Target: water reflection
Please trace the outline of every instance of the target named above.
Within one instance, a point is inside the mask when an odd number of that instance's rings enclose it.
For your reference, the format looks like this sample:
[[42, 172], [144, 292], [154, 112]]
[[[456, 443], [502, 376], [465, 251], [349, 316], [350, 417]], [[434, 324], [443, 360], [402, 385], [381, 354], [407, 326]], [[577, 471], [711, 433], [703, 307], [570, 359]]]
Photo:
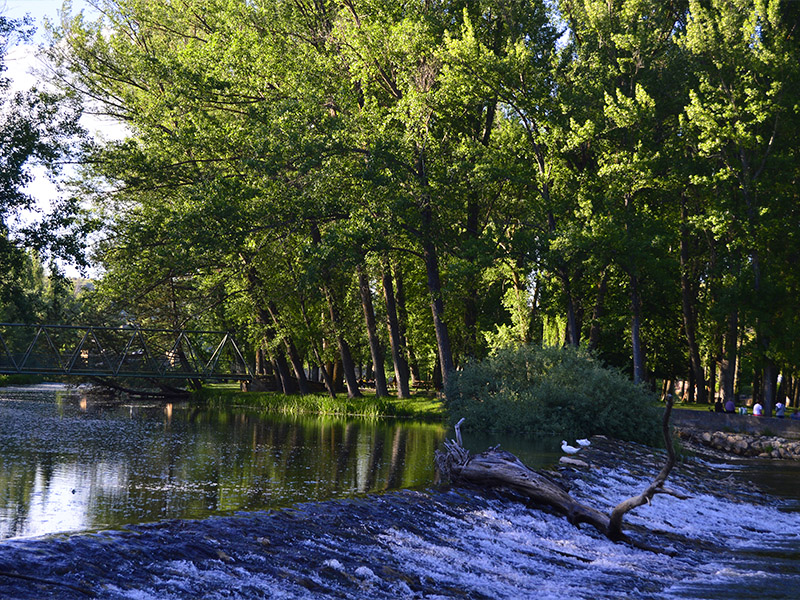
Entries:
[[308, 500], [323, 500], [385, 490], [429, 485], [433, 478], [432, 456], [447, 431], [439, 424], [364, 421], [329, 418], [279, 418], [246, 408], [210, 409], [186, 403], [120, 403], [78, 394], [58, 386], [37, 386], [33, 388], [0, 389], [0, 538], [113, 527], [168, 518], [196, 518], [236, 511], [281, 507]]

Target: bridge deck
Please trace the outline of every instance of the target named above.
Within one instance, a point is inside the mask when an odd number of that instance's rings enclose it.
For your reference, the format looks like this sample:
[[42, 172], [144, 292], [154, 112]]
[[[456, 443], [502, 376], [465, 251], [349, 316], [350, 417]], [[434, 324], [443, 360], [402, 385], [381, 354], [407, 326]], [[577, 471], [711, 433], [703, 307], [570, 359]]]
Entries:
[[27, 374], [127, 378], [219, 380], [251, 380], [252, 373], [232, 335], [222, 331], [176, 330], [144, 328], [133, 325], [114, 327], [49, 325], [32, 325], [12, 323], [0, 323], [0, 374]]

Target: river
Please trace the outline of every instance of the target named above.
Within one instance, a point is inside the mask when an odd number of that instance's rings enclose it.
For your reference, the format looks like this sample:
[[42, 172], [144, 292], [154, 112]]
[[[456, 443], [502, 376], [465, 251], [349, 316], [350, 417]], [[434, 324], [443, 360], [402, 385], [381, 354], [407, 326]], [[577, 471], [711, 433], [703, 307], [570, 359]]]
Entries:
[[[248, 408], [209, 410], [184, 404], [106, 402], [59, 386], [0, 389], [0, 538], [0, 598], [77, 598], [144, 599], [233, 598], [797, 598], [800, 587], [800, 520], [797, 465], [691, 456], [672, 473], [669, 485], [692, 496], [687, 501], [660, 495], [625, 518], [629, 534], [661, 552], [650, 552], [609, 542], [586, 524], [577, 529], [562, 518], [501, 496], [433, 486], [432, 454], [448, 432], [439, 424], [342, 420], [276, 418]], [[640, 446], [597, 441], [584, 454], [592, 468], [563, 472], [576, 497], [603, 510], [640, 491], [659, 469], [663, 456]], [[557, 460], [557, 440], [540, 439], [536, 443], [495, 439], [538, 469]], [[488, 440], [474, 438], [466, 444], [484, 448]]]

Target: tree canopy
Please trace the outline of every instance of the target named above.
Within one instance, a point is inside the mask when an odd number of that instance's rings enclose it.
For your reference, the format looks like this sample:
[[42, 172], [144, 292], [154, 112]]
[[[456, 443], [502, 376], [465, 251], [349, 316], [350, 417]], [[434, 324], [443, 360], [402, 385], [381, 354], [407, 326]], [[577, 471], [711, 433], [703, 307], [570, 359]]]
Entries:
[[[51, 212], [37, 215], [36, 201], [29, 188], [37, 168], [56, 180], [63, 171], [64, 163], [77, 157], [82, 149], [84, 131], [79, 122], [81, 108], [78, 99], [45, 86], [24, 91], [15, 91], [7, 72], [7, 54], [15, 44], [29, 40], [34, 31], [29, 19], [10, 19], [0, 14], [0, 321], [65, 320], [69, 313], [55, 309], [70, 295], [68, 282], [64, 280], [54, 260], [60, 257], [79, 262], [83, 259], [81, 230], [77, 217], [80, 208], [67, 196], [62, 199], [52, 198]], [[48, 276], [42, 266], [43, 261], [49, 265]]]
[[531, 343], [587, 345], [607, 362], [627, 370], [636, 382], [690, 378], [703, 400], [718, 389], [725, 396], [755, 384], [771, 407], [778, 383], [798, 374], [797, 180], [798, 82], [797, 10], [791, 2], [741, 0], [670, 2], [651, 0], [471, 1], [289, 0], [103, 0], [98, 22], [68, 15], [54, 32], [50, 53], [62, 83], [92, 108], [127, 124], [129, 138], [97, 145], [83, 168], [84, 189], [104, 218], [103, 240], [95, 257], [107, 270], [97, 294], [110, 316], [125, 311], [143, 321], [172, 326], [204, 324], [246, 330], [252, 350], [260, 349], [286, 391], [306, 391], [317, 376], [333, 394], [342, 386], [357, 396], [360, 378], [373, 378], [380, 394], [388, 371], [393, 373], [399, 394], [407, 394], [409, 381], [443, 383], [469, 358], [482, 358], [501, 345]]

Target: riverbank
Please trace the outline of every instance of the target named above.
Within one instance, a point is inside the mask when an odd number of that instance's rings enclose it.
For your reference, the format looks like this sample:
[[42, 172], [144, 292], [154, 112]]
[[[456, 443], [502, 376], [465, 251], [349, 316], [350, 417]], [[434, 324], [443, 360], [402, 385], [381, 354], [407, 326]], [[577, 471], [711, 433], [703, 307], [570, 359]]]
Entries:
[[672, 423], [679, 439], [726, 453], [744, 457], [800, 460], [800, 420], [784, 418], [783, 419], [677, 409], [672, 412]]
[[720, 451], [745, 457], [751, 457], [777, 459], [788, 459], [800, 461], [800, 442], [774, 436], [755, 436], [739, 433], [728, 433], [720, 431], [711, 432], [707, 431], [699, 432], [695, 430], [676, 428], [677, 434], [680, 439], [690, 441]]
[[0, 388], [7, 386], [22, 385], [29, 385], [41, 383], [46, 380], [42, 376], [36, 375], [20, 375], [0, 374]]
[[377, 398], [374, 393], [365, 393], [361, 398], [350, 398], [342, 394], [332, 399], [328, 394], [286, 395], [275, 392], [241, 392], [237, 384], [217, 384], [203, 387], [199, 392], [195, 392], [192, 397], [210, 406], [235, 406], [242, 405], [280, 414], [291, 415], [354, 416], [372, 418], [388, 417], [405, 418], [429, 421], [442, 421], [445, 417], [444, 403], [434, 394], [425, 392], [415, 393], [411, 398], [401, 399], [391, 396], [387, 398]]

